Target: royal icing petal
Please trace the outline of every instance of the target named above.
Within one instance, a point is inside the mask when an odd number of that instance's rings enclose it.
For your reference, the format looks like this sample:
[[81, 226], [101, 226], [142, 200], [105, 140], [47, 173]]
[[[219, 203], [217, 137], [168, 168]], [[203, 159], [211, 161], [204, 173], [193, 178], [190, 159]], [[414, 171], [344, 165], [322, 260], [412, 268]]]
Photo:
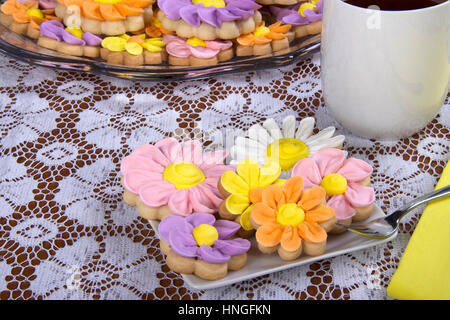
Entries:
[[250, 189], [243, 178], [238, 175], [233, 171], [225, 171], [221, 177], [220, 181], [223, 188], [228, 192], [232, 194], [248, 194], [248, 193]]
[[128, 171], [124, 176], [123, 182], [126, 189], [131, 192], [137, 194], [141, 186], [142, 186], [150, 181], [153, 183], [157, 182], [161, 182], [163, 181], [161, 173], [153, 172], [148, 170], [144, 170], [137, 168], [139, 169], [133, 169]]
[[300, 248], [301, 244], [301, 239], [298, 233], [298, 229], [289, 225], [287, 225], [284, 229], [281, 238], [280, 242], [281, 246], [284, 250], [292, 252], [297, 250]]
[[374, 169], [369, 164], [362, 160], [354, 158], [350, 158], [345, 161], [343, 165], [336, 173], [340, 174], [350, 182], [359, 182], [365, 179], [370, 176]]
[[[157, 154], [157, 158], [159, 162], [165, 165], [167, 165], [172, 162], [181, 161], [181, 146], [176, 139], [172, 138], [166, 138], [164, 139], [159, 141], [154, 145], [158, 150]], [[165, 157], [165, 158], [161, 157], [160, 158], [160, 154]]]
[[221, 251], [213, 247], [204, 245], [200, 247], [199, 247], [197, 251], [197, 254], [199, 258], [208, 262], [217, 264], [226, 262], [232, 257], [229, 255], [223, 254]]
[[232, 214], [240, 214], [246, 209], [247, 209], [250, 204], [250, 202], [247, 196], [239, 194], [230, 194], [225, 201], [225, 205], [227, 210]]
[[219, 240], [215, 241], [214, 246], [214, 248], [226, 256], [234, 256], [243, 254], [247, 252], [250, 248], [251, 244], [249, 240], [240, 238], [236, 238], [238, 239], [226, 240]]
[[185, 218], [179, 217], [179, 218], [183, 219], [188, 223], [194, 228], [201, 224], [205, 224], [212, 225], [217, 221], [213, 215], [209, 214], [201, 213], [197, 212], [190, 215]]
[[175, 187], [171, 184], [165, 181], [151, 181], [141, 186], [138, 191], [139, 196], [142, 202], [147, 206], [155, 208], [162, 206], [167, 204], [172, 194], [172, 193], [176, 191]]
[[327, 205], [333, 208], [337, 217], [338, 220], [346, 220], [352, 217], [356, 214], [356, 211], [347, 200], [345, 196], [343, 195], [335, 195], [333, 196], [327, 200]]
[[350, 182], [344, 195], [347, 200], [353, 207], [358, 208], [366, 207], [370, 205], [375, 201], [375, 197], [374, 190], [372, 187], [365, 186], [354, 182]]
[[280, 186], [276, 185], [271, 185], [267, 187], [262, 191], [262, 202], [264, 203], [273, 209], [276, 210], [284, 204], [286, 203], [286, 199], [284, 194]]
[[228, 239], [237, 233], [240, 228], [240, 225], [232, 221], [224, 220], [218, 220], [213, 223], [213, 225], [217, 230], [219, 235], [219, 239], [222, 240]]
[[302, 239], [303, 239], [308, 242], [315, 243], [324, 242], [327, 238], [327, 234], [323, 228], [318, 224], [318, 223], [305, 221], [297, 227], [298, 229], [298, 233]]
[[188, 189], [177, 189], [169, 195], [169, 199], [167, 203], [169, 208], [173, 213], [177, 215], [186, 216], [192, 213], [193, 209], [192, 204], [189, 200], [189, 193]]
[[199, 255], [199, 248], [197, 244], [191, 235], [186, 233], [179, 232], [170, 232], [169, 237], [169, 242], [172, 250], [179, 255], [186, 257], [194, 258]]
[[176, 216], [168, 216], [160, 222], [158, 226], [158, 232], [163, 240], [167, 242], [169, 241], [169, 236], [171, 232], [180, 233], [186, 233], [190, 234], [193, 229], [193, 225], [189, 224], [187, 220], [182, 217]]
[[256, 230], [255, 236], [257, 241], [264, 246], [268, 247], [272, 247], [279, 244], [280, 243], [284, 228], [280, 225], [275, 223], [269, 223], [263, 225]]
[[345, 154], [343, 150], [332, 148], [327, 148], [329, 149], [324, 149], [317, 152], [312, 157], [316, 163], [320, 173], [322, 177], [326, 176], [328, 174], [337, 172], [342, 166], [345, 160]]
[[306, 158], [299, 161], [293, 168], [291, 174], [293, 176], [299, 176], [303, 178], [303, 187], [306, 189], [316, 186], [320, 185], [322, 181], [322, 176], [318, 166], [314, 159], [310, 158]]
[[277, 211], [277, 210], [272, 208], [266, 204], [262, 202], [261, 202], [254, 204], [251, 214], [251, 218], [259, 225], [269, 224], [272, 223], [276, 223]]

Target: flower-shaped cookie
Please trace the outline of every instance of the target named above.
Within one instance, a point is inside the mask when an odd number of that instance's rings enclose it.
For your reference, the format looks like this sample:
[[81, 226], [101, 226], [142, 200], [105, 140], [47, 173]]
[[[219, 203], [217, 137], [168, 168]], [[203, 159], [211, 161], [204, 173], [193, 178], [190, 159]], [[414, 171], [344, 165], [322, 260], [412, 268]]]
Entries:
[[293, 260], [300, 256], [302, 252], [312, 256], [323, 254], [326, 248], [327, 233], [334, 225], [337, 219], [332, 208], [323, 204], [326, 196], [325, 190], [321, 187], [314, 187], [303, 191], [301, 177], [291, 177], [282, 185], [270, 185], [262, 190], [261, 202], [255, 204], [250, 215], [250, 221], [256, 230], [256, 238], [260, 251], [264, 253], [272, 253], [276, 251], [283, 260]]
[[[371, 166], [362, 160], [354, 158], [346, 159], [345, 153], [341, 150], [332, 148], [319, 151], [310, 158], [303, 159], [296, 164], [292, 170], [292, 176], [299, 176], [303, 178], [304, 184], [304, 188], [309, 188], [320, 185], [326, 190], [327, 198], [327, 205], [333, 208], [340, 223], [348, 225], [353, 221], [357, 222], [367, 219], [372, 213], [375, 198], [373, 189], [370, 185], [370, 176], [373, 170]], [[344, 231], [343, 228], [336, 227], [332, 232], [337, 232]]]
[[145, 34], [130, 36], [124, 33], [123, 35], [114, 37], [105, 37], [102, 42], [101, 57], [106, 60], [110, 64], [122, 64], [132, 66], [136, 66], [146, 64], [160, 64], [166, 60], [166, 53], [164, 49], [166, 43], [160, 38], [147, 38]]
[[167, 43], [166, 50], [169, 55], [169, 63], [173, 65], [190, 65], [194, 66], [205, 65], [214, 65], [221, 61], [225, 61], [230, 59], [234, 56], [234, 52], [232, 48], [232, 42], [223, 40], [205, 41], [195, 37], [187, 39], [172, 35], [166, 35], [162, 38]]
[[223, 199], [216, 188], [220, 177], [226, 170], [234, 170], [233, 166], [222, 164], [226, 155], [226, 150], [203, 153], [201, 143], [196, 140], [187, 141], [181, 144], [172, 138], [166, 138], [153, 145], [149, 144], [140, 146], [130, 155], [124, 158], [121, 164], [121, 170], [123, 178], [122, 182], [125, 189], [124, 200], [128, 205], [137, 206], [138, 214], [147, 219], [162, 220], [165, 216], [170, 215], [188, 216], [193, 212], [215, 213]]
[[230, 40], [247, 33], [252, 32], [261, 21], [262, 17], [258, 10], [261, 6], [257, 4], [252, 0], [158, 0], [158, 5], [159, 9], [157, 16], [165, 30], [171, 31], [175, 32], [178, 36], [187, 38], [196, 37], [205, 40], [214, 40], [219, 39]]
[[283, 119], [282, 128], [278, 126], [274, 119], [268, 119], [261, 125], [257, 124], [250, 127], [246, 137], [236, 137], [234, 146], [230, 149], [231, 164], [235, 164], [243, 159], [248, 158], [254, 159], [261, 165], [269, 160], [275, 161], [279, 163], [283, 172], [283, 177], [287, 177], [290, 171], [297, 162], [302, 159], [313, 155], [319, 150], [327, 148], [341, 148], [345, 138], [343, 135], [333, 136], [335, 129], [334, 127], [328, 127], [313, 135], [313, 131], [315, 122], [314, 118], [310, 117], [301, 120], [297, 128], [296, 121], [294, 116], [289, 116]]
[[268, 9], [276, 16], [277, 20], [282, 21], [293, 26], [293, 30], [298, 38], [311, 34], [317, 34], [321, 32], [322, 26], [322, 0], [309, 0], [292, 6], [282, 7], [272, 6]]
[[152, 7], [154, 0], [58, 0], [58, 4], [55, 8], [55, 14], [65, 21], [75, 14], [79, 16], [81, 29], [86, 32], [90, 32], [94, 34], [103, 34], [109, 36], [120, 35], [129, 32], [139, 31], [145, 28], [145, 21], [151, 19], [153, 14]]
[[225, 220], [216, 220], [213, 215], [205, 213], [195, 213], [185, 218], [176, 216], [168, 216], [160, 222], [158, 229], [160, 236], [160, 242], [161, 250], [166, 256], [166, 263], [173, 271], [186, 274], [194, 274], [204, 279], [211, 280], [221, 279], [227, 275], [228, 270], [239, 270], [246, 264], [247, 256], [247, 252], [250, 248], [251, 244], [247, 239], [232, 238], [240, 228], [239, 224]]
[[53, 16], [54, 11], [51, 9], [39, 9], [39, 3], [34, 1], [26, 1], [8, 0], [1, 5], [0, 22], [9, 27], [14, 32], [28, 35], [29, 37], [37, 39], [39, 36], [39, 26], [42, 22], [50, 20], [59, 20], [57, 17]]
[[86, 56], [95, 58], [99, 56], [100, 50], [99, 46], [102, 40], [97, 36], [88, 32], [82, 32], [82, 30], [76, 27], [64, 28], [64, 26], [61, 22], [54, 20], [44, 21], [40, 26], [40, 35], [37, 44], [43, 47], [61, 52], [66, 54], [78, 56]]
[[251, 33], [238, 37], [236, 40], [239, 44], [236, 49], [236, 56], [261, 55], [269, 54], [272, 52], [276, 52], [285, 49], [289, 47], [289, 42], [293, 40], [293, 36], [289, 31], [292, 27], [289, 25], [282, 25], [281, 20], [267, 27], [263, 22]]
[[230, 171], [224, 172], [220, 179], [218, 187], [220, 193], [225, 199], [221, 204], [219, 208], [219, 214], [222, 218], [232, 220], [239, 222], [244, 230], [249, 231], [254, 230], [249, 220], [250, 213], [254, 204], [261, 201], [261, 193], [263, 188], [275, 182], [279, 177], [281, 169], [277, 162], [268, 162], [260, 167], [257, 162], [251, 159], [243, 159], [237, 166], [235, 171]]

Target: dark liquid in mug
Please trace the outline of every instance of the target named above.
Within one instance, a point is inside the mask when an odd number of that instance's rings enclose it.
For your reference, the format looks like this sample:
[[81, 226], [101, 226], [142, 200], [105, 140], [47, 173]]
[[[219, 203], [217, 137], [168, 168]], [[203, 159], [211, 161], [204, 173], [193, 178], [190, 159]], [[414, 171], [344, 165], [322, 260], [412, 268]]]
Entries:
[[353, 5], [360, 7], [367, 8], [370, 6], [378, 6], [379, 10], [391, 11], [408, 10], [412, 10], [424, 8], [429, 7], [443, 3], [448, 0], [343, 0], [346, 2]]

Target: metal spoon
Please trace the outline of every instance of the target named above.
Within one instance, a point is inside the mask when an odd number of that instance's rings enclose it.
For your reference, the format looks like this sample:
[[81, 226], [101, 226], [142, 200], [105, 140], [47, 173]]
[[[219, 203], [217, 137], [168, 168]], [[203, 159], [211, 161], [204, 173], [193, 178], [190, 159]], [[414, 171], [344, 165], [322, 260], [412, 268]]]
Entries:
[[375, 219], [367, 222], [363, 226], [362, 224], [346, 226], [339, 223], [335, 223], [339, 226], [362, 236], [371, 238], [382, 239], [389, 237], [398, 229], [400, 220], [408, 213], [417, 207], [425, 203], [450, 194], [450, 185], [418, 198], [410, 202], [401, 208], [395, 211], [391, 214], [385, 217]]

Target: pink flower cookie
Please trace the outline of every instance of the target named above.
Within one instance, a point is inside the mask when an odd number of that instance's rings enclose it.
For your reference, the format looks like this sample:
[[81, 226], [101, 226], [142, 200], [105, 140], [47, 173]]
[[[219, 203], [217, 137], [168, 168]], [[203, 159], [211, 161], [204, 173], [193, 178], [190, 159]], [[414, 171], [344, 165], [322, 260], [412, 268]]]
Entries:
[[124, 158], [121, 164], [122, 181], [125, 191], [123, 196], [126, 203], [137, 208], [139, 215], [146, 219], [160, 220], [169, 215], [187, 216], [194, 212], [216, 213], [222, 200], [217, 188], [217, 184], [221, 175], [228, 170], [234, 170], [233, 166], [222, 164], [226, 155], [226, 150], [203, 153], [201, 143], [196, 140], [187, 141], [181, 144], [173, 138], [166, 138], [153, 145], [149, 144], [140, 146], [130, 155]]
[[[375, 198], [373, 189], [370, 185], [370, 176], [373, 170], [371, 166], [362, 160], [354, 158], [346, 159], [345, 153], [341, 149], [327, 148], [316, 153], [311, 157], [300, 160], [293, 168], [291, 176], [302, 176], [304, 183], [304, 188], [307, 189], [316, 186], [321, 186], [326, 190], [327, 196], [327, 205], [334, 209], [339, 223], [346, 225], [356, 222], [366, 220], [372, 214]], [[345, 229], [335, 226], [330, 233], [340, 233]]]
[[187, 39], [172, 35], [165, 35], [162, 40], [167, 43], [166, 50], [169, 56], [169, 63], [172, 65], [184, 66], [189, 65], [193, 66], [214, 65], [222, 61], [230, 60], [235, 55], [232, 47], [233, 43], [230, 41], [217, 40], [211, 41], [205, 41], [195, 37]]

